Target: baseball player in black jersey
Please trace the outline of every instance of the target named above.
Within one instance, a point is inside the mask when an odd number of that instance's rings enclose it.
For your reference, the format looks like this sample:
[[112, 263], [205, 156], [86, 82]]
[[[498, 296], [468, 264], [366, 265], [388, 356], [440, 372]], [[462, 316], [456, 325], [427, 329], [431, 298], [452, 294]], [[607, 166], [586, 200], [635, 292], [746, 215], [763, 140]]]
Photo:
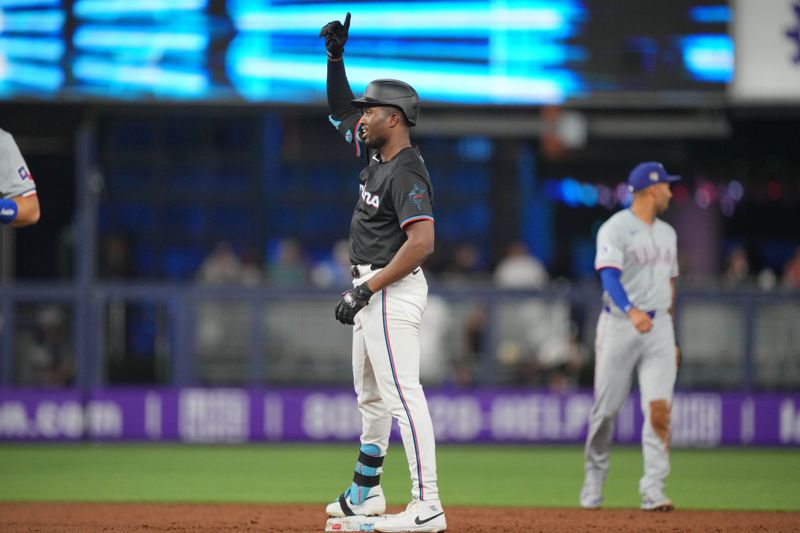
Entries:
[[419, 531], [432, 532], [446, 530], [446, 523], [438, 492], [433, 428], [425, 396], [419, 381], [419, 330], [427, 299], [427, 284], [420, 266], [434, 250], [433, 192], [430, 178], [417, 148], [410, 141], [408, 129], [416, 124], [419, 108], [419, 96], [410, 85], [398, 80], [380, 79], [369, 84], [361, 98], [354, 98], [348, 82], [342, 57], [350, 23], [349, 12], [343, 24], [334, 20], [320, 30], [328, 52], [327, 92], [331, 122], [364, 160], [366, 166], [359, 175], [359, 197], [352, 217], [350, 233], [350, 254], [354, 288], [345, 292], [336, 307], [335, 316], [342, 324], [354, 325], [352, 352], [355, 390], [362, 419], [361, 446], [351, 486], [326, 508], [329, 516], [380, 515], [385, 512], [386, 502], [379, 482], [384, 457], [388, 448], [392, 416], [398, 420], [412, 481], [412, 501], [404, 512], [376, 521], [374, 531], [391, 532]]

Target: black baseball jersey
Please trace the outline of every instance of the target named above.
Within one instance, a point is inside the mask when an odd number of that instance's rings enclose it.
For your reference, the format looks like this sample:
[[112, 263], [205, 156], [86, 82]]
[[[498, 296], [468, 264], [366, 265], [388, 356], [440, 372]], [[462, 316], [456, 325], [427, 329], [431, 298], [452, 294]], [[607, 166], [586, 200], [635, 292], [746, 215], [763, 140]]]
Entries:
[[355, 145], [357, 155], [368, 159], [368, 165], [359, 174], [359, 197], [352, 218], [350, 232], [350, 259], [352, 264], [370, 264], [376, 266], [386, 266], [407, 239], [404, 229], [412, 223], [423, 220], [434, 220], [432, 207], [433, 195], [431, 181], [417, 146], [402, 149], [391, 161], [382, 162], [378, 150], [365, 150], [358, 134], [360, 126], [360, 115], [356, 114], [341, 121], [330, 119], [347, 141]]

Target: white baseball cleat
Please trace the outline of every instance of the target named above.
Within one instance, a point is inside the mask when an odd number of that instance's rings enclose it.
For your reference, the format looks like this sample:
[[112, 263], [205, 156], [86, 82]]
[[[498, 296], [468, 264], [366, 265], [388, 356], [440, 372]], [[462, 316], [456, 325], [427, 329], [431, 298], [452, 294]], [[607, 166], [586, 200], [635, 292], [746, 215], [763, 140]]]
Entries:
[[384, 520], [375, 523], [373, 531], [385, 533], [418, 532], [426, 532], [433, 533], [445, 531], [447, 526], [443, 509], [439, 501], [426, 501], [414, 500], [408, 504], [406, 510], [397, 515], [389, 516]]
[[371, 516], [384, 514], [386, 507], [386, 501], [381, 486], [379, 485], [371, 488], [362, 504], [358, 505], [351, 502], [349, 498], [349, 488], [334, 501], [325, 508], [328, 516], [333, 517], [354, 516], [358, 515]]
[[597, 509], [601, 507], [604, 501], [603, 494], [603, 482], [598, 480], [592, 479], [587, 477], [582, 487], [580, 494], [580, 503], [582, 508], [587, 509]]
[[641, 509], [646, 511], [665, 512], [669, 512], [674, 510], [674, 506], [672, 502], [661, 490], [655, 489], [651, 489], [642, 495]]

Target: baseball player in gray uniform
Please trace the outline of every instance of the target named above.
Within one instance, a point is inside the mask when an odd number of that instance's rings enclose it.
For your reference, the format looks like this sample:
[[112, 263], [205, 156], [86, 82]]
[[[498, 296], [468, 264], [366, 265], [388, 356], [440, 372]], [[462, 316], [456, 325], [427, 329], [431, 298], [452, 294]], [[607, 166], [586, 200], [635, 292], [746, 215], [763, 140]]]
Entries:
[[0, 128], [0, 224], [9, 225], [20, 227], [34, 224], [39, 220], [40, 212], [35, 183], [30, 172], [12, 135]]
[[384, 532], [433, 532], [446, 530], [445, 516], [440, 502], [437, 481], [434, 432], [425, 396], [419, 381], [420, 356], [419, 329], [427, 301], [427, 284], [420, 266], [434, 250], [433, 190], [430, 178], [417, 148], [410, 142], [409, 129], [416, 124], [419, 106], [418, 94], [410, 85], [398, 80], [382, 79], [369, 83], [362, 97], [355, 99], [347, 79], [342, 56], [351, 18], [348, 12], [344, 24], [334, 20], [320, 30], [328, 51], [327, 94], [331, 113], [329, 120], [366, 164], [359, 176], [359, 192], [350, 227], [350, 255], [354, 288], [343, 293], [335, 312], [338, 321], [353, 326], [352, 357], [355, 389], [362, 420], [361, 444], [352, 483], [326, 510], [329, 516], [382, 515], [387, 505], [380, 484], [383, 460], [388, 448], [392, 417], [398, 421], [412, 479], [412, 498], [405, 511], [374, 522], [374, 530]]
[[637, 165], [629, 174], [628, 185], [633, 194], [632, 206], [613, 215], [598, 231], [595, 267], [600, 274], [604, 290], [602, 311], [597, 325], [594, 395], [585, 450], [585, 477], [580, 496], [582, 508], [600, 508], [603, 502], [603, 489], [609, 466], [609, 455], [616, 417], [629, 393], [633, 372], [637, 370], [644, 418], [642, 441], [644, 460], [644, 474], [639, 483], [642, 509], [650, 511], [671, 511], [674, 505], [664, 492], [665, 480], [669, 472], [670, 411], [680, 354], [676, 344], [672, 315], [675, 293], [674, 278], [678, 276], [676, 233], [671, 226], [657, 217], [667, 209], [671, 198], [670, 183], [681, 178], [668, 175], [661, 163], [647, 162]]

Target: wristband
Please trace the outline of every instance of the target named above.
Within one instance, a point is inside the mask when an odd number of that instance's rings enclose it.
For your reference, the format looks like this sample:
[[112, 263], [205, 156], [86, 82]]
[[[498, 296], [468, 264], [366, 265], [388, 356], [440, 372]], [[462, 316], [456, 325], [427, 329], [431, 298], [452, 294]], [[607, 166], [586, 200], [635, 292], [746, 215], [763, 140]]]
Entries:
[[626, 313], [627, 313], [633, 308], [633, 304], [629, 303], [623, 307], [623, 311]]
[[17, 204], [13, 200], [7, 199], [0, 199], [0, 224], [12, 224], [17, 217], [18, 213], [18, 208]]

